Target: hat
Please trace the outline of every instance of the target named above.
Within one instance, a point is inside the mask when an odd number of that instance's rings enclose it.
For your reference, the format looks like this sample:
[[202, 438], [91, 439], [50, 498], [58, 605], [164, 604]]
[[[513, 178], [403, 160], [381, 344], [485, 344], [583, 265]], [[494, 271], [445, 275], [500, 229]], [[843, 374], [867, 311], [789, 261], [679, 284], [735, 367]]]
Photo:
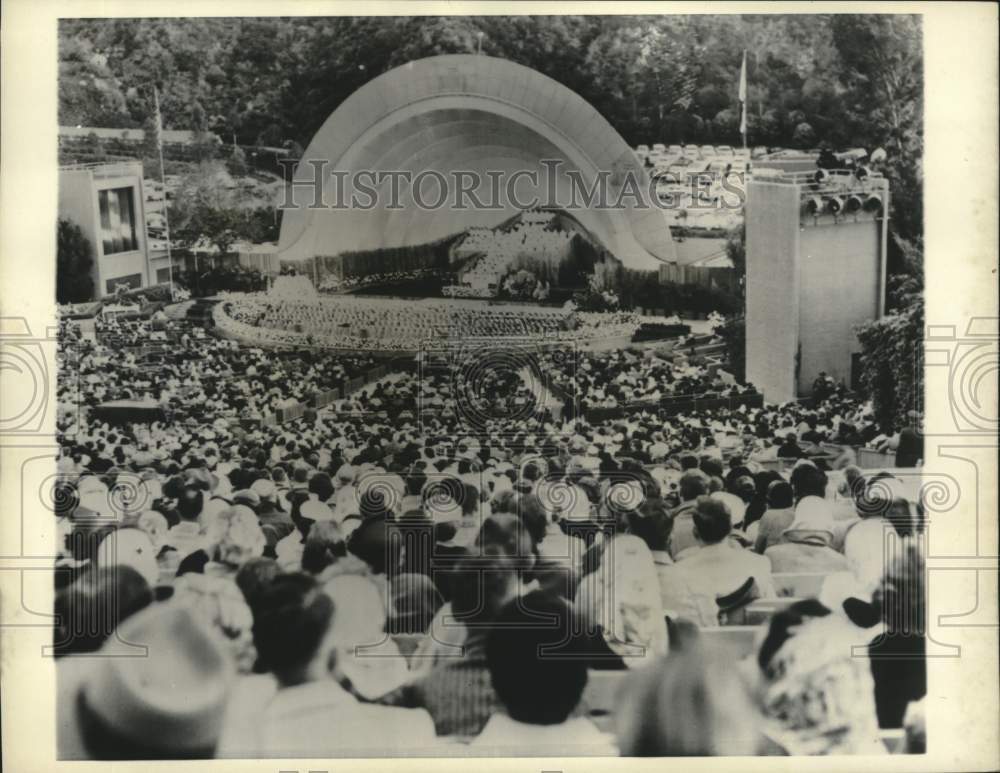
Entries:
[[339, 481], [347, 483], [353, 482], [356, 473], [354, 468], [348, 464], [344, 464], [336, 471], [336, 477]]
[[159, 578], [159, 569], [156, 558], [156, 550], [146, 532], [137, 528], [121, 528], [106, 535], [98, 547], [97, 564], [102, 567], [129, 566], [139, 572], [151, 587], [157, 585]]
[[82, 488], [78, 491], [79, 497], [79, 503], [78, 508], [94, 513], [101, 517], [110, 518], [116, 517], [115, 510], [110, 500], [108, 488], [101, 482], [97, 480], [98, 486], [92, 485], [86, 489]]
[[333, 521], [335, 518], [333, 510], [325, 504], [314, 499], [310, 499], [303, 503], [300, 509], [300, 515], [304, 518], [317, 522]]
[[188, 468], [184, 473], [185, 481], [187, 485], [201, 488], [207, 491], [211, 491], [215, 489], [219, 481], [217, 477], [206, 469], [201, 467]]
[[71, 720], [59, 727], [59, 756], [64, 759], [90, 758], [84, 739], [85, 725], [111, 727], [118, 738], [157, 757], [212, 756], [219, 737], [235, 673], [234, 665], [218, 634], [205, 625], [191, 609], [169, 602], [152, 606], [123, 621], [97, 654], [101, 656], [87, 661], [87, 670], [75, 685], [75, 694], [62, 697], [59, 702], [72, 712]]
[[198, 520], [203, 532], [207, 532], [211, 527], [219, 513], [228, 508], [231, 504], [224, 499], [216, 497], [213, 497], [205, 501], [201, 512], [199, 515]]
[[273, 499], [276, 493], [276, 487], [273, 481], [269, 479], [264, 478], [256, 480], [251, 486], [250, 489], [254, 492], [262, 499]]
[[392, 639], [386, 640], [384, 634], [386, 611], [379, 588], [367, 577], [355, 574], [334, 575], [324, 587], [323, 592], [333, 600], [336, 611], [331, 629], [331, 635], [338, 650], [336, 668], [346, 676], [354, 690], [365, 699], [374, 700], [400, 687], [411, 679], [406, 663]]
[[787, 535], [793, 532], [825, 533], [829, 535], [828, 544], [834, 539], [835, 534], [833, 526], [833, 520], [832, 509], [826, 500], [817, 496], [806, 496], [801, 499], [795, 508], [793, 522], [782, 534]]
[[241, 490], [234, 492], [231, 497], [233, 503], [243, 504], [253, 508], [259, 507], [260, 503], [260, 498], [256, 492], [251, 489], [241, 489]]

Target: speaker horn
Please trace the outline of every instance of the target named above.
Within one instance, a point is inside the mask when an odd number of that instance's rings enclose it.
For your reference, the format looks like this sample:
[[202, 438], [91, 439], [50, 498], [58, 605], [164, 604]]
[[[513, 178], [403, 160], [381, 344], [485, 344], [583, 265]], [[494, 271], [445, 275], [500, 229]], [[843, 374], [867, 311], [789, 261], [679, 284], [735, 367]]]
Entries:
[[870, 176], [871, 172], [867, 166], [861, 165], [856, 168], [854, 173], [856, 178], [859, 180], [863, 180]]
[[829, 172], [825, 169], [821, 168], [816, 171], [814, 175], [814, 179], [816, 183], [822, 183], [828, 180], [830, 176]]
[[823, 200], [818, 196], [810, 196], [805, 199], [803, 206], [805, 212], [810, 215], [817, 215], [821, 213], [823, 209]]
[[882, 199], [879, 195], [871, 194], [864, 200], [863, 207], [864, 211], [871, 213], [877, 213], [881, 211], [883, 207]]
[[843, 202], [842, 197], [836, 196], [831, 196], [826, 201], [826, 210], [833, 214], [838, 214], [843, 208]]
[[863, 203], [861, 197], [856, 194], [852, 194], [848, 196], [844, 205], [844, 211], [847, 213], [855, 213], [862, 209]]

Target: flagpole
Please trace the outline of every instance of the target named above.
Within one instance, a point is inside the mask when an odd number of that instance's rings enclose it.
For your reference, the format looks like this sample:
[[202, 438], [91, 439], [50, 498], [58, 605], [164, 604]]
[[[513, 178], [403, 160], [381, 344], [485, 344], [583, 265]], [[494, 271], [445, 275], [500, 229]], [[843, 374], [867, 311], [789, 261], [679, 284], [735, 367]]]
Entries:
[[157, 135], [157, 145], [161, 178], [161, 183], [163, 187], [163, 211], [165, 227], [166, 244], [168, 263], [168, 280], [170, 285], [171, 302], [176, 302], [173, 279], [173, 269], [168, 209], [168, 201], [166, 193], [164, 164], [162, 142], [162, 117], [160, 111], [157, 87], [153, 85]]

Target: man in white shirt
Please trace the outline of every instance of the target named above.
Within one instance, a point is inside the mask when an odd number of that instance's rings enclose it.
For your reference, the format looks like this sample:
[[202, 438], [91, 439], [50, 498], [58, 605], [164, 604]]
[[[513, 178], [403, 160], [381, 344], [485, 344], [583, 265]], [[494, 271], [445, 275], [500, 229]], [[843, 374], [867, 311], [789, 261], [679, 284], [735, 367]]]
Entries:
[[707, 496], [697, 498], [692, 514], [694, 537], [700, 547], [685, 552], [673, 567], [660, 567], [660, 581], [664, 607], [673, 611], [678, 617], [688, 619], [703, 627], [718, 626], [718, 607], [716, 601], [739, 590], [749, 578], [753, 578], [761, 597], [776, 597], [769, 559], [742, 547], [729, 537], [732, 527], [731, 515], [724, 502]]
[[479, 735], [470, 742], [469, 753], [497, 756], [617, 756], [617, 749], [613, 737], [602, 732], [586, 717], [572, 716], [580, 701], [587, 682], [587, 665], [579, 639], [572, 636], [573, 625], [569, 606], [559, 599], [540, 591], [508, 604], [498, 616], [487, 641], [486, 652], [492, 685], [506, 712], [492, 715]]
[[[343, 678], [336, 663], [337, 643], [334, 624], [334, 603], [311, 576], [299, 573], [280, 576], [264, 590], [255, 609], [254, 642], [262, 662], [275, 678], [277, 687], [258, 712], [227, 711], [226, 730], [220, 756], [264, 757], [338, 757], [374, 755], [402, 755], [430, 749], [437, 744], [433, 720], [425, 710], [396, 708], [363, 703], [341, 685]], [[270, 694], [265, 687], [258, 695], [265, 698]]]

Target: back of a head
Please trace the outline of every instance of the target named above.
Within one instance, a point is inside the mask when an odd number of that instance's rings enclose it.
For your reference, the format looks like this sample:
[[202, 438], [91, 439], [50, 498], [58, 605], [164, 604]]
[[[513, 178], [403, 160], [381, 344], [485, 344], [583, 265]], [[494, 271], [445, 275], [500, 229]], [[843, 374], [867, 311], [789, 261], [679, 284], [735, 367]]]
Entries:
[[679, 487], [680, 496], [683, 501], [690, 501], [709, 493], [709, 479], [703, 472], [696, 470], [689, 470], [683, 474], [680, 480]]
[[673, 520], [669, 518], [664, 505], [660, 502], [650, 501], [645, 503], [636, 511], [632, 511], [629, 515], [628, 522], [629, 532], [639, 537], [644, 541], [651, 551], [668, 551], [668, 544], [673, 525]]
[[617, 734], [621, 756], [711, 756], [752, 755], [758, 752], [757, 714], [742, 682], [728, 667], [726, 654], [711, 647], [699, 646], [682, 649], [630, 676], [617, 715]]
[[768, 486], [767, 493], [767, 505], [769, 509], [784, 509], [791, 508], [794, 503], [794, 493], [791, 485], [782, 480], [773, 482]]
[[484, 554], [508, 556], [517, 559], [529, 559], [533, 555], [534, 541], [525, 523], [515, 515], [504, 513], [490, 516], [483, 521], [477, 541]]
[[704, 473], [710, 477], [722, 477], [724, 473], [724, 468], [722, 462], [718, 459], [711, 457], [705, 457], [700, 462], [699, 467]]
[[330, 597], [323, 593], [316, 580], [303, 572], [277, 576], [260, 594], [254, 609], [253, 640], [262, 664], [285, 684], [294, 684], [301, 681], [306, 670], [316, 655], [333, 622], [334, 605]]
[[795, 628], [810, 619], [818, 617], [824, 617], [830, 614], [830, 610], [817, 599], [805, 599], [789, 606], [785, 609], [775, 613], [770, 620], [768, 631], [761, 645], [757, 656], [758, 664], [762, 671], [767, 675], [772, 658], [793, 634]]
[[692, 517], [697, 536], [706, 544], [714, 544], [720, 542], [728, 536], [732, 529], [732, 515], [724, 501], [707, 496], [703, 496], [698, 498]]
[[366, 562], [373, 573], [391, 575], [397, 570], [401, 559], [401, 546], [398, 539], [394, 539], [390, 533], [392, 527], [390, 523], [381, 519], [374, 518], [363, 521], [347, 538], [347, 551]]
[[329, 566], [347, 554], [346, 538], [338, 524], [334, 521], [322, 521], [313, 525], [304, 544], [302, 558], [302, 569], [310, 574], [317, 575]]
[[503, 607], [516, 594], [517, 574], [509, 558], [497, 556], [490, 559], [465, 559], [458, 564], [452, 584], [452, 610], [456, 619], [471, 630], [482, 629], [492, 622]]
[[698, 456], [690, 452], [685, 452], [680, 457], [680, 463], [682, 470], [686, 471], [691, 470], [695, 470], [699, 468], [700, 461]]
[[827, 484], [827, 474], [811, 464], [803, 464], [792, 471], [790, 480], [794, 493], [795, 500], [798, 501], [807, 496], [825, 497]]
[[861, 518], [878, 517], [885, 518], [894, 526], [897, 533], [902, 536], [910, 536], [914, 532], [919, 520], [901, 480], [890, 474], [883, 472], [875, 475], [867, 480], [862, 495], [854, 501], [856, 512]]
[[544, 539], [548, 521], [548, 515], [539, 497], [533, 494], [519, 496], [515, 514], [519, 517], [531, 538], [535, 546]]
[[486, 653], [493, 688], [512, 719], [528, 724], [551, 725], [564, 722], [578, 705], [587, 681], [587, 666], [574, 635], [571, 609], [565, 601], [540, 591], [506, 605], [497, 616], [487, 642]]
[[152, 603], [154, 597], [149, 585], [138, 571], [127, 565], [114, 565], [104, 568], [89, 568], [69, 586], [60, 590], [55, 599], [54, 610], [57, 622], [54, 633], [53, 648], [56, 656], [96, 651], [120, 622]]
[[280, 567], [275, 559], [263, 557], [257, 557], [244, 562], [237, 572], [235, 578], [235, 582], [240, 589], [249, 607], [253, 609], [258, 601], [261, 593], [282, 572]]
[[204, 496], [202, 491], [198, 488], [189, 486], [182, 489], [177, 501], [177, 510], [181, 519], [185, 521], [196, 521], [201, 513], [204, 505]]
[[308, 478], [308, 492], [316, 495], [320, 501], [328, 501], [333, 495], [334, 491], [334, 487], [329, 475], [322, 473], [316, 473], [312, 477], [308, 477], [308, 471], [302, 468], [298, 468], [295, 472], [294, 480], [298, 483], [305, 483]]

